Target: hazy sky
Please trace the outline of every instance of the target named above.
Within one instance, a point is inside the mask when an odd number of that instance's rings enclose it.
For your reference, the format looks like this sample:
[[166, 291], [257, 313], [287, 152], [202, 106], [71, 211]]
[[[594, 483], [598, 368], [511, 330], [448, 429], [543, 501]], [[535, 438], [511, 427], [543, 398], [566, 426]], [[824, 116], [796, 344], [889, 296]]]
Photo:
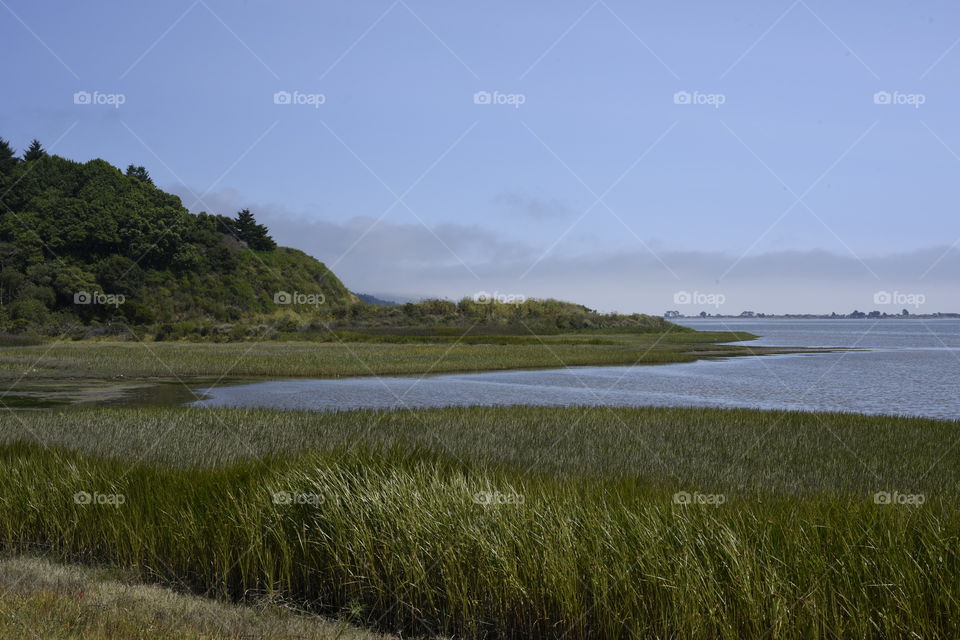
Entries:
[[462, 297], [481, 291], [562, 297], [609, 311], [741, 311], [960, 310], [960, 119], [960, 10], [955, 2], [627, 2], [623, 0], [534, 2], [387, 0], [352, 2], [177, 0], [162, 2], [0, 0], [3, 94], [0, 104], [0, 133], [21, 150], [35, 136], [60, 156], [147, 165], [157, 184], [180, 195], [189, 209], [228, 213], [249, 205], [281, 243], [306, 250], [331, 266], [355, 292]]

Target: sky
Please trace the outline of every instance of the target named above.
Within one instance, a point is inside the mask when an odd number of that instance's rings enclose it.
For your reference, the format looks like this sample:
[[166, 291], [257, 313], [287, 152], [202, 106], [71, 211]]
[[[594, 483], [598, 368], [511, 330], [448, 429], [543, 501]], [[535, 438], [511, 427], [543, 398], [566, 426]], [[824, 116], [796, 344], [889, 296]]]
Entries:
[[118, 166], [146, 165], [158, 186], [179, 195], [190, 210], [229, 214], [248, 206], [281, 244], [307, 251], [331, 267], [351, 290], [404, 299], [491, 294], [568, 299], [605, 311], [687, 314], [757, 312], [960, 311], [960, 119], [960, 7], [948, 1], [628, 2], [624, 0], [485, 2], [406, 0], [333, 1], [173, 0], [162, 2], [0, 0], [0, 36], [9, 55], [1, 56], [0, 134], [20, 150], [36, 137], [53, 153], [78, 160], [102, 158]]

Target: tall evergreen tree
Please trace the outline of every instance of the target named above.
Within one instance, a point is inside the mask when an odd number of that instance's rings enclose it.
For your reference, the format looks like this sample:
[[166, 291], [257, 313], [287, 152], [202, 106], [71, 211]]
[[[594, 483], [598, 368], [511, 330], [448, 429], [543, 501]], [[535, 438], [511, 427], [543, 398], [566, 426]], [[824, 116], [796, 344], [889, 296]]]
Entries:
[[234, 226], [238, 239], [246, 242], [249, 248], [257, 250], [272, 250], [277, 246], [274, 240], [269, 236], [267, 227], [257, 223], [254, 216], [249, 209], [244, 209], [238, 212]]
[[28, 149], [24, 152], [23, 160], [28, 162], [48, 156], [38, 139], [34, 139], [31, 143]]
[[0, 175], [9, 175], [18, 162], [18, 160], [13, 149], [7, 140], [0, 138]]
[[136, 166], [130, 163], [126, 170], [126, 175], [137, 179], [152, 186], [155, 184], [144, 166]]
[[249, 242], [250, 238], [254, 237], [258, 225], [252, 212], [248, 209], [243, 209], [237, 213], [234, 227], [237, 231], [239, 239]]

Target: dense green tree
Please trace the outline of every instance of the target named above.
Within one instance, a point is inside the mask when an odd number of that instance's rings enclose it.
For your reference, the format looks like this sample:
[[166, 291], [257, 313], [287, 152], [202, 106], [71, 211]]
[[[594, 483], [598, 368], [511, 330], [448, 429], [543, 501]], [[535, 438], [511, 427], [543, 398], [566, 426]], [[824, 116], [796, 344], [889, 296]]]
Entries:
[[144, 166], [136, 166], [130, 163], [126, 170], [126, 174], [128, 177], [132, 177], [152, 186], [155, 184]]
[[40, 159], [45, 157], [48, 155], [39, 140], [34, 139], [24, 154], [23, 159], [26, 162]]
[[13, 268], [4, 267], [0, 272], [0, 305], [6, 305], [17, 299], [19, 291], [21, 290], [26, 280], [25, 276], [19, 271]]
[[108, 257], [98, 263], [95, 267], [96, 278], [104, 291], [128, 295], [134, 295], [139, 291], [144, 282], [145, 275], [139, 265], [129, 258], [116, 254]]
[[267, 227], [257, 223], [254, 216], [249, 209], [244, 209], [238, 212], [237, 217], [234, 223], [234, 228], [238, 239], [246, 242], [249, 248], [257, 250], [271, 250], [276, 248], [276, 242], [269, 236]]
[[215, 222], [215, 229], [219, 232], [233, 237], [238, 239], [238, 231], [236, 227], [236, 220], [227, 216], [218, 214], [211, 216]]
[[18, 160], [13, 149], [7, 140], [0, 138], [0, 175], [9, 175], [17, 164]]

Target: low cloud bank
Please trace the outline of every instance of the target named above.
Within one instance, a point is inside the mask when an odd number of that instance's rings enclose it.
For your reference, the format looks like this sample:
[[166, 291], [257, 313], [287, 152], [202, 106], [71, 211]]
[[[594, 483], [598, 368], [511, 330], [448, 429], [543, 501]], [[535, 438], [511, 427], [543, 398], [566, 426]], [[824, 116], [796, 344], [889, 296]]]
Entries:
[[947, 245], [885, 255], [859, 256], [821, 251], [778, 251], [742, 257], [733, 253], [659, 250], [654, 254], [641, 248], [630, 252], [564, 254], [562, 245], [554, 251], [509, 239], [495, 231], [476, 224], [441, 224], [430, 227], [360, 216], [338, 222], [301, 216], [278, 205], [250, 203], [230, 188], [205, 196], [200, 204], [186, 187], [172, 187], [190, 209], [229, 213], [250, 206], [280, 244], [300, 249], [327, 263], [354, 291], [409, 298], [432, 296], [458, 298], [482, 292], [568, 299], [605, 311], [661, 313], [671, 308], [689, 316], [700, 312], [734, 314], [747, 310], [770, 313], [822, 313], [879, 310], [896, 314], [905, 308], [911, 313], [960, 312], [960, 249]]

